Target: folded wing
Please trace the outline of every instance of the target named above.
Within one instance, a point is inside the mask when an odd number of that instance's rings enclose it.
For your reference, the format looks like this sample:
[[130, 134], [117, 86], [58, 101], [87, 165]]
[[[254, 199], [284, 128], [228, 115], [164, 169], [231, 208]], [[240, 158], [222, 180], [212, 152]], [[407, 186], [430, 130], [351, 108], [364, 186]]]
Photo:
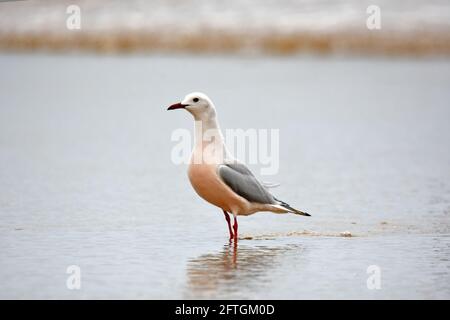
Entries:
[[264, 204], [275, 204], [277, 203], [274, 198], [260, 182], [256, 178], [250, 170], [244, 164], [235, 162], [231, 163], [227, 163], [219, 166], [218, 173], [223, 182], [231, 188], [236, 193], [249, 201]]

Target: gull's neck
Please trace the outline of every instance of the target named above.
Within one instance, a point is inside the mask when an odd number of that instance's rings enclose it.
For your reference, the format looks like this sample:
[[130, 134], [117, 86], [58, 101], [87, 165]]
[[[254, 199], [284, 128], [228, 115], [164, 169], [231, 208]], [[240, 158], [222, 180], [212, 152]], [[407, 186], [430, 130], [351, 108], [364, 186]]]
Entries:
[[215, 141], [224, 144], [224, 140], [222, 132], [218, 123], [217, 117], [207, 119], [203, 120], [199, 119], [195, 119], [195, 145], [204, 144], [208, 144]]
[[203, 160], [216, 162], [223, 163], [224, 159], [228, 157], [229, 153], [226, 148], [225, 141], [216, 116], [210, 118], [204, 119], [195, 119], [195, 139], [193, 153], [193, 157], [197, 157], [201, 156]]

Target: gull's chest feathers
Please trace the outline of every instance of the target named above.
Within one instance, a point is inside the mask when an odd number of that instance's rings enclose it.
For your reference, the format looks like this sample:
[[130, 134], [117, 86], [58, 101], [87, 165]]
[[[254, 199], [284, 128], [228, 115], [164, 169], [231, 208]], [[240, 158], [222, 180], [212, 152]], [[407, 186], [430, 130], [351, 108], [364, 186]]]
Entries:
[[198, 195], [210, 203], [223, 209], [229, 212], [234, 212], [245, 206], [247, 201], [234, 193], [230, 188], [223, 183], [217, 173], [217, 164], [198, 164], [190, 163], [188, 171], [188, 176], [191, 183]]

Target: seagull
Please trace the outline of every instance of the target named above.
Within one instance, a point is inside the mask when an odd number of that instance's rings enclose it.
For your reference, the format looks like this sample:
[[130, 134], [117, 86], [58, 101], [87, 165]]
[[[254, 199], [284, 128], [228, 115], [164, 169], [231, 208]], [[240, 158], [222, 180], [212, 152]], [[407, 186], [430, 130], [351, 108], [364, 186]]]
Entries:
[[[199, 196], [211, 204], [216, 206], [222, 210], [227, 223], [230, 238], [237, 242], [238, 236], [238, 227], [237, 216], [247, 216], [257, 212], [290, 213], [305, 216], [311, 216], [307, 213], [296, 209], [285, 202], [274, 197], [267, 189], [273, 185], [260, 182], [245, 164], [234, 158], [226, 148], [224, 139], [218, 122], [216, 109], [210, 98], [201, 92], [194, 92], [189, 94], [180, 102], [170, 105], [167, 110], [183, 109], [191, 113], [195, 121], [195, 143], [190, 160], [188, 170], [188, 175], [191, 185]], [[233, 227], [231, 224], [230, 214], [234, 217]]]

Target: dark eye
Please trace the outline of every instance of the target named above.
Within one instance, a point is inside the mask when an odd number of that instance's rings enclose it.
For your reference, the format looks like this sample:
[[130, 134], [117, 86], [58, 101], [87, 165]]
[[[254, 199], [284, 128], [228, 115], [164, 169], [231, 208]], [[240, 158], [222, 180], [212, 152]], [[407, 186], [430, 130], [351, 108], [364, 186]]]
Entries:
[[193, 98], [193, 102], [198, 102], [199, 100], [199, 98]]

